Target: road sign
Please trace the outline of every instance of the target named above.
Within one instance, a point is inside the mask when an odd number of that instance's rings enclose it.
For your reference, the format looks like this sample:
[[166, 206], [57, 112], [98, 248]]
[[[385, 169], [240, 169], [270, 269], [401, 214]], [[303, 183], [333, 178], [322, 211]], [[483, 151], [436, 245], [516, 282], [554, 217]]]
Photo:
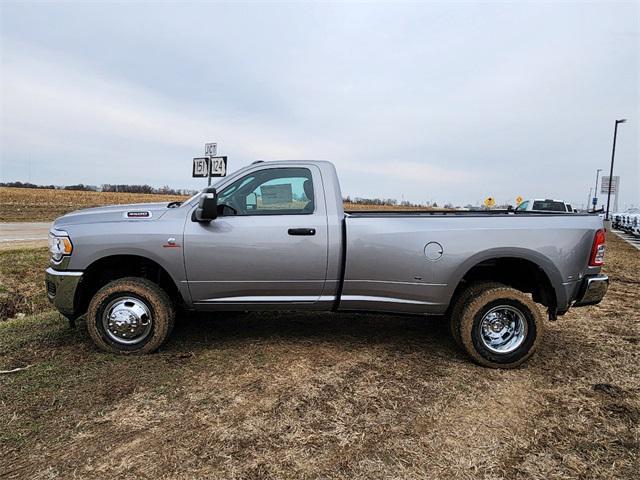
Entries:
[[227, 156], [222, 156], [218, 157], [209, 157], [210, 173], [210, 177], [222, 177], [226, 176], [227, 170]]
[[[601, 194], [609, 194], [609, 182], [610, 176], [603, 176], [601, 183]], [[611, 193], [616, 194], [618, 190], [620, 177], [618, 176], [613, 176], [611, 183]]]
[[495, 201], [493, 197], [487, 197], [484, 201], [485, 206], [490, 207], [494, 206], [495, 205]]
[[596, 206], [598, 202], [598, 198], [597, 197], [593, 197], [592, 202], [592, 203], [594, 207]]
[[208, 178], [208, 185], [211, 185], [211, 177], [224, 177], [227, 173], [227, 156], [217, 156], [217, 143], [205, 143], [205, 157], [193, 158], [193, 177], [203, 177]]
[[516, 204], [519, 205], [523, 202], [523, 198], [522, 196], [518, 196], [517, 198], [516, 196]]
[[205, 146], [205, 156], [214, 157], [217, 155], [217, 143], [206, 143]]
[[192, 177], [208, 177], [209, 169], [209, 157], [200, 157], [198, 158], [193, 158], [193, 170]]

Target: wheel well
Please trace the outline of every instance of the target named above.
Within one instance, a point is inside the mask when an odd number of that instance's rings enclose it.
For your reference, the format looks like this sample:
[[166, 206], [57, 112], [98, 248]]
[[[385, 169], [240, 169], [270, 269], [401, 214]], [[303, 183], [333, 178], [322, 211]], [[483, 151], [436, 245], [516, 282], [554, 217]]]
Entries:
[[165, 269], [156, 262], [144, 257], [133, 255], [115, 255], [102, 258], [94, 262], [85, 270], [77, 293], [74, 301], [75, 305], [75, 311], [80, 315], [85, 313], [91, 300], [97, 291], [111, 281], [126, 277], [142, 277], [157, 284], [168, 294], [176, 306], [180, 306], [182, 302], [182, 297], [174, 281]]
[[522, 258], [506, 257], [501, 257], [482, 261], [469, 269], [458, 285], [453, 296], [454, 300], [471, 282], [486, 281], [493, 281], [501, 283], [526, 293], [530, 293], [534, 301], [548, 307], [550, 318], [555, 319], [557, 308], [557, 300], [555, 291], [549, 278], [543, 269], [533, 262]]

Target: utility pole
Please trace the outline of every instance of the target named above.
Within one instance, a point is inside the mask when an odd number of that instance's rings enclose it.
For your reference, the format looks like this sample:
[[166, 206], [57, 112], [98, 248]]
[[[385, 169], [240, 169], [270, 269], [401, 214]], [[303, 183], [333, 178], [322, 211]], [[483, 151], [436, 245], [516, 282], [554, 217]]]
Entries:
[[609, 183], [607, 197], [607, 206], [606, 211], [605, 220], [609, 220], [609, 211], [610, 203], [611, 189], [613, 178], [613, 172], [615, 153], [617, 134], [618, 123], [625, 123], [627, 119], [621, 119], [619, 120], [615, 120], [614, 134], [612, 152], [611, 162], [610, 169]]
[[[593, 199], [597, 199], [598, 191], [598, 185], [599, 173], [603, 170], [601, 169], [597, 169], [595, 186], [594, 190], [594, 194]], [[593, 206], [592, 211], [594, 212], [596, 211], [597, 201], [595, 202], [593, 202]]]
[[592, 194], [593, 188], [590, 187], [589, 196], [588, 194], [588, 199], [585, 210], [586, 211], [588, 212], [590, 203], [592, 198]]

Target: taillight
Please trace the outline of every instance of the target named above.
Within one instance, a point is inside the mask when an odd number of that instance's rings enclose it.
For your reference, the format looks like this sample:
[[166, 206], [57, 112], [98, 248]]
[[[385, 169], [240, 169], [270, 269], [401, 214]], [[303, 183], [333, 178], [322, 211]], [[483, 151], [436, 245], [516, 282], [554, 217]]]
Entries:
[[589, 266], [601, 266], [604, 264], [605, 246], [605, 229], [601, 229], [596, 232], [590, 255]]

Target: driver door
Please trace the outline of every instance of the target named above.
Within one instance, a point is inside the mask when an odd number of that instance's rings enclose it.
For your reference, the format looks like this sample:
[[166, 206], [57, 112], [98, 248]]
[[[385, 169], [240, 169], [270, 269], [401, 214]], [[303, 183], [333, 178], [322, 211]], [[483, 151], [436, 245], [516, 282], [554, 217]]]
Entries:
[[207, 224], [187, 220], [184, 239], [184, 249], [187, 280], [193, 304], [209, 309], [228, 309], [230, 305], [239, 305], [244, 309], [263, 308], [268, 305], [299, 303], [315, 304], [320, 298], [326, 281], [328, 240], [325, 204], [319, 168], [307, 165], [303, 167], [259, 167], [218, 191], [218, 204], [230, 207], [224, 209], [225, 214]]

